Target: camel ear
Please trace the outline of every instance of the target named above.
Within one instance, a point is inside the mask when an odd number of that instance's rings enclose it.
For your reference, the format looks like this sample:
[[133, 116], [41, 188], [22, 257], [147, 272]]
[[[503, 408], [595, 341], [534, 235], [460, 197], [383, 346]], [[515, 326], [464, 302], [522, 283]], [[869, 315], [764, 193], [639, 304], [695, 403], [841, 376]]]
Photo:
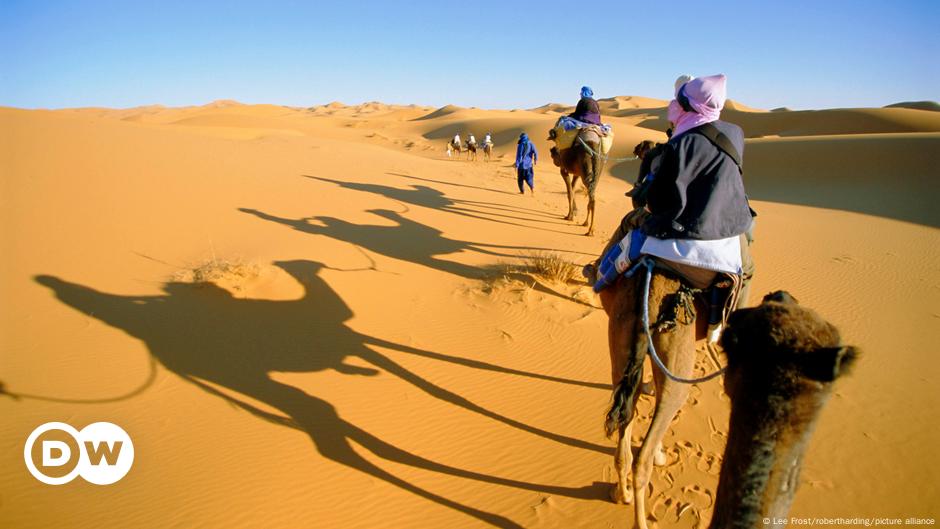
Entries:
[[820, 382], [832, 382], [837, 378], [849, 372], [859, 355], [857, 348], [850, 346], [842, 346], [817, 349], [805, 357], [801, 362], [800, 369], [804, 376]]

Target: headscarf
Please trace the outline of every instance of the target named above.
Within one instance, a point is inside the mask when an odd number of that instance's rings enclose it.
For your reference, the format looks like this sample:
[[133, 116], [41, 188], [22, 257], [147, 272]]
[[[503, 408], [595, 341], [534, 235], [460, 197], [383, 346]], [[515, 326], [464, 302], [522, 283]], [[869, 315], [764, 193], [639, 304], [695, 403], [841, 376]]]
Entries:
[[530, 156], [534, 145], [531, 143], [527, 134], [523, 131], [520, 135], [517, 147], [516, 156], [514, 166], [519, 167], [524, 167], [526, 158]]
[[593, 98], [593, 90], [589, 87], [584, 85], [581, 89], [581, 97], [584, 98]]
[[[697, 78], [685, 83], [680, 87], [675, 99], [669, 103], [668, 112], [668, 119], [676, 125], [673, 138], [695, 127], [718, 120], [727, 97], [726, 86], [726, 76], [722, 74], [710, 76]], [[691, 111], [684, 110], [678, 100], [685, 98]]]

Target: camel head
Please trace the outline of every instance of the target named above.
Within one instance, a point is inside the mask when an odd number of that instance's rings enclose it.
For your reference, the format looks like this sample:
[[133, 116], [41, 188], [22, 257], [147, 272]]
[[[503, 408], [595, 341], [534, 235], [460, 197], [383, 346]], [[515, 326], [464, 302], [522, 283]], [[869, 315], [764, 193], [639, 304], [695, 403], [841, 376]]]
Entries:
[[812, 310], [802, 306], [788, 292], [778, 291], [766, 296], [758, 307], [739, 310], [732, 314], [720, 341], [729, 359], [724, 387], [731, 400], [731, 416], [728, 439], [711, 527], [757, 527], [765, 517], [785, 519], [797, 486], [802, 457], [819, 413], [829, 397], [835, 380], [849, 371], [858, 358], [857, 348], [842, 345], [838, 330]]
[[635, 157], [636, 156], [642, 160], [648, 152], [657, 146], [657, 143], [650, 140], [644, 140], [635, 146], [633, 153]]
[[553, 146], [550, 150], [550, 156], [552, 160], [554, 165], [558, 167], [562, 167], [562, 162], [561, 157], [559, 151], [557, 147]]
[[841, 345], [839, 332], [834, 326], [824, 320], [812, 310], [801, 305], [786, 291], [779, 291], [766, 295], [759, 306], [737, 311], [730, 318], [728, 328], [722, 336], [722, 345], [728, 356], [728, 375], [726, 379], [726, 391], [734, 400], [736, 393], [749, 390], [738, 375], [747, 375], [747, 381], [753, 381], [757, 376], [783, 390], [783, 385], [792, 390], [803, 388], [807, 383], [809, 388], [819, 388], [818, 384], [830, 383], [850, 369], [859, 354], [854, 347]]

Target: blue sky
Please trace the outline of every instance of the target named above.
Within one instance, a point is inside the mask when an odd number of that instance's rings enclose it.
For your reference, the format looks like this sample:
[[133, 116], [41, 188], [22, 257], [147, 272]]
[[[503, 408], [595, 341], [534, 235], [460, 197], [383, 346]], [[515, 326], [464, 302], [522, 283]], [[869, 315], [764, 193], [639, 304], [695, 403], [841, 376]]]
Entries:
[[206, 103], [215, 99], [307, 106], [338, 100], [349, 104], [372, 100], [440, 106], [449, 103], [487, 108], [529, 108], [549, 102], [575, 103], [581, 84], [593, 86], [597, 98], [631, 94], [668, 99], [676, 75], [728, 74], [730, 97], [756, 107], [824, 108], [884, 105], [901, 101], [940, 100], [940, 1], [846, 1], [612, 2], [551, 2], [423, 1], [401, 2], [343, 1], [319, 2], [161, 1], [38, 1], [0, 0], [0, 105], [33, 108], [92, 106], [125, 107], [156, 103], [172, 106]]

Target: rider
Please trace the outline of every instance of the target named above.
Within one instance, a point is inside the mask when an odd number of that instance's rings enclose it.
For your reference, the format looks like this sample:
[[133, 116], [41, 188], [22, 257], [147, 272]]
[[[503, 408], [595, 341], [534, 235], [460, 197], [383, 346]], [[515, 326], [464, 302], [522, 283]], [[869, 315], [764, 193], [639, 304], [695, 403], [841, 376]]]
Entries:
[[492, 145], [493, 143], [490, 132], [487, 132], [485, 136], [483, 141], [483, 145], [484, 147], [487, 145]]
[[[726, 78], [723, 74], [688, 80], [676, 89], [676, 97], [668, 106], [669, 121], [675, 124], [675, 132], [663, 150], [659, 166], [650, 185], [645, 207], [636, 209], [626, 216], [609, 244], [608, 249], [621, 240], [631, 229], [638, 229], [647, 240], [643, 244], [644, 253], [652, 247], [659, 249], [653, 254], [669, 262], [681, 256], [669, 254], [663, 250], [673, 240], [672, 248], [683, 247], [695, 248], [738, 240], [734, 245], [740, 246], [740, 265], [744, 278], [744, 288], [739, 296], [741, 303], [746, 302], [746, 287], [754, 268], [750, 257], [747, 240], [743, 236], [751, 226], [754, 214], [750, 207], [745, 193], [739, 164], [744, 148], [744, 135], [740, 127], [718, 120], [726, 99]], [[585, 274], [596, 277], [596, 264], [585, 266]]]
[[471, 132], [471, 134], [469, 134], [468, 145], [472, 145], [474, 146], [476, 145], [476, 141], [474, 136]]
[[459, 134], [460, 133], [456, 134], [455, 135], [451, 143], [452, 143], [453, 146], [458, 147], [461, 145], [461, 139]]
[[574, 112], [568, 116], [579, 121], [597, 125], [601, 125], [601, 121], [600, 110], [597, 102], [593, 97], [593, 92], [591, 88], [584, 85], [581, 89], [581, 97]]

